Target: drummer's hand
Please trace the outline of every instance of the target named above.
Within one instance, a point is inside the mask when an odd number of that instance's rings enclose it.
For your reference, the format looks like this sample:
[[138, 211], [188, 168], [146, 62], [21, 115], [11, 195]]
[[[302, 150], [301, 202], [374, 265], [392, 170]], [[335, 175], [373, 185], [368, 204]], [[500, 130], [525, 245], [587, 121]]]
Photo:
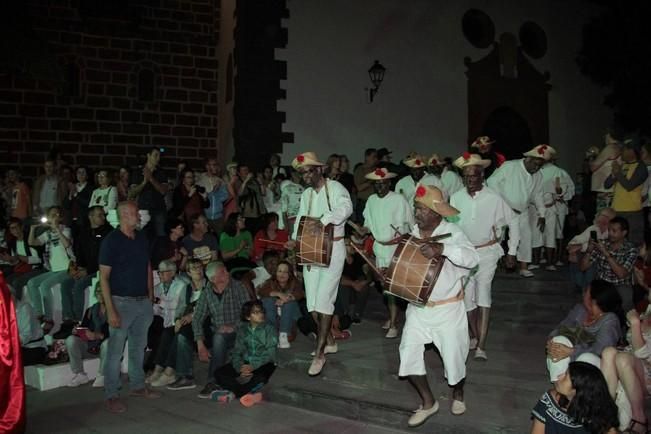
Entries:
[[295, 249], [296, 245], [297, 244], [295, 240], [287, 240], [284, 245], [285, 249], [290, 250], [291, 250]]
[[318, 237], [321, 233], [321, 230], [323, 226], [320, 221], [311, 221], [309, 225], [309, 230], [312, 236]]
[[506, 267], [509, 269], [511, 269], [515, 267], [516, 263], [516, 257], [513, 255], [506, 255], [505, 262]]
[[444, 247], [442, 243], [425, 243], [420, 246], [420, 250], [423, 255], [428, 259], [436, 259], [441, 257], [443, 252]]

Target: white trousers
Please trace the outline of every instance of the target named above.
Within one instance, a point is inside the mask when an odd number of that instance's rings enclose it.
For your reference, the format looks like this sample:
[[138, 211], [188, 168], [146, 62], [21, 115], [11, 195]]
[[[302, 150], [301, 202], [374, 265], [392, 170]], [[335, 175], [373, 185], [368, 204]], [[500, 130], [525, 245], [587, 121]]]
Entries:
[[303, 266], [303, 276], [306, 295], [306, 305], [309, 312], [315, 311], [324, 314], [332, 315], [334, 311], [334, 306], [346, 256], [345, 244], [343, 239], [333, 243], [332, 254], [329, 267]]
[[415, 375], [419, 376], [426, 375], [426, 370], [424, 358], [425, 345], [431, 343], [435, 345], [439, 351], [444, 365], [444, 373], [449, 385], [456, 385], [466, 377], [466, 361], [469, 350], [469, 342], [468, 323], [464, 303], [456, 302], [430, 308], [426, 307], [417, 307], [411, 304], [407, 307], [406, 320], [399, 349], [400, 355], [400, 361], [399, 376]]
[[523, 262], [530, 263], [532, 259], [532, 229], [528, 210], [524, 210], [521, 214], [518, 215], [518, 221], [520, 232], [520, 239], [517, 250], [517, 260]]
[[503, 254], [503, 250], [498, 244], [487, 247], [476, 249], [479, 257], [479, 263], [477, 272], [471, 277], [465, 289], [464, 298], [465, 307], [468, 312], [474, 310], [477, 306], [490, 308], [492, 303], [492, 283], [495, 273], [498, 261]]
[[558, 229], [558, 217], [554, 207], [546, 208], [545, 215], [545, 227], [544, 232], [541, 232], [537, 226], [538, 217], [535, 209], [530, 208], [530, 221], [532, 233], [532, 247], [535, 248], [544, 247], [552, 249], [556, 248], [556, 241]]

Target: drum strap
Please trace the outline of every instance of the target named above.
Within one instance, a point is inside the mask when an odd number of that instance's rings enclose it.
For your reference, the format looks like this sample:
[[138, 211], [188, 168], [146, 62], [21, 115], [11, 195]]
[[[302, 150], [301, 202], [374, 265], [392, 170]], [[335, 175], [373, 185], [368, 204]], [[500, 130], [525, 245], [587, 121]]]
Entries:
[[435, 301], [429, 301], [424, 305], [427, 307], [433, 307], [448, 304], [453, 303], [464, 300], [464, 292], [462, 288], [456, 296], [447, 299]]
[[[324, 185], [328, 210], [328, 211], [332, 211], [330, 202], [329, 197], [327, 179], [325, 179], [325, 183]], [[308, 211], [306, 215], [311, 216], [312, 195], [315, 191], [313, 189], [310, 194], [310, 200], [308, 206]]]

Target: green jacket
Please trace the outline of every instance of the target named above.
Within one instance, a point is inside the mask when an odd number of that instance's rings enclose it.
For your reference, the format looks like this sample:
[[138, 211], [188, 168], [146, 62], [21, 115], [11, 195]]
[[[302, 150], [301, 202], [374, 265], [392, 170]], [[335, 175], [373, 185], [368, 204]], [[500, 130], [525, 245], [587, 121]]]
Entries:
[[277, 331], [272, 327], [265, 323], [254, 328], [247, 322], [240, 325], [237, 331], [235, 344], [232, 353], [232, 364], [237, 373], [243, 364], [250, 364], [254, 370], [270, 362], [275, 363], [276, 357], [276, 350], [278, 342]]

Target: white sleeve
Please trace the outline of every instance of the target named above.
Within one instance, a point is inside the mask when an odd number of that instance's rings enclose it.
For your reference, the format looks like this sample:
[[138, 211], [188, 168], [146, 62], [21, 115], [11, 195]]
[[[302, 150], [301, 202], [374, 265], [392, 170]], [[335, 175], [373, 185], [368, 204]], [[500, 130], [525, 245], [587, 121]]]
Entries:
[[104, 209], [107, 213], [109, 209], [110, 210], [116, 209], [117, 205], [117, 188], [113, 186], [112, 186], [109, 191], [107, 204]]
[[296, 216], [295, 224], [293, 226], [293, 232], [291, 238], [296, 241], [299, 226], [299, 222], [301, 218], [307, 214], [308, 202], [310, 198], [311, 189], [305, 189], [301, 195], [298, 212]]
[[340, 184], [334, 182], [330, 184], [328, 192], [330, 196], [331, 206], [331, 210], [325, 212], [321, 219], [321, 223], [324, 225], [331, 224], [340, 225], [344, 223], [352, 213], [352, 203], [348, 191]]
[[466, 236], [459, 228], [452, 232], [452, 237], [443, 240], [444, 249], [443, 250], [443, 256], [447, 257], [452, 263], [458, 267], [461, 267], [470, 269], [476, 266], [479, 262], [479, 258], [475, 248], [470, 242]]

